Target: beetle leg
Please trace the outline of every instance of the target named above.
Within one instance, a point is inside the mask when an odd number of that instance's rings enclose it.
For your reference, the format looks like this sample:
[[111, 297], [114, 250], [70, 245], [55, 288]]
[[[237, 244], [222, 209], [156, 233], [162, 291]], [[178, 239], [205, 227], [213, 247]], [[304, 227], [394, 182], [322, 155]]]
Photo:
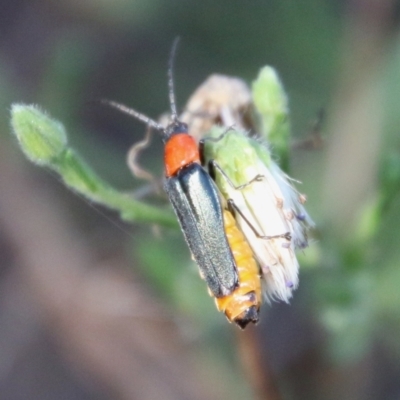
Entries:
[[238, 213], [252, 230], [257, 237], [261, 239], [265, 239], [267, 240], [279, 238], [285, 238], [286, 240], [291, 241], [291, 236], [290, 232], [287, 232], [283, 234], [268, 236], [260, 234], [256, 228], [248, 219], [240, 209], [234, 202], [232, 198], [227, 200], [228, 206], [228, 208], [233, 214]]
[[258, 174], [253, 178], [249, 181], [241, 185], [236, 186], [225, 172], [219, 165], [215, 160], [210, 160], [208, 164], [210, 174], [215, 180], [215, 173], [217, 169], [219, 172], [225, 179], [229, 184], [231, 186], [236, 190], [241, 190], [252, 184], [254, 182], [259, 182], [265, 179], [264, 175]]

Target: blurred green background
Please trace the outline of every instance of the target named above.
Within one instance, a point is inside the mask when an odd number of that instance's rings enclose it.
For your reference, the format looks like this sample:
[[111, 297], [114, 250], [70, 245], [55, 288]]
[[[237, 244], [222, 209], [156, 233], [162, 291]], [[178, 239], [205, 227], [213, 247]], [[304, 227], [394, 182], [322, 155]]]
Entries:
[[[254, 384], [254, 372], [246, 358], [248, 341], [255, 341], [262, 366], [260, 374], [274, 382], [280, 394], [268, 398], [299, 399], [400, 399], [400, 296], [397, 289], [400, 282], [400, 195], [400, 71], [399, 2], [387, 0], [346, 1], [288, 0], [219, 1], [99, 0], [76, 1], [2, 0], [0, 18], [0, 141], [0, 399], [221, 399], [266, 398], [266, 391]], [[116, 214], [90, 203], [64, 188], [56, 175], [36, 167], [26, 161], [9, 129], [9, 108], [15, 102], [38, 104], [67, 127], [69, 142], [102, 177], [116, 187], [126, 191], [140, 190], [146, 184], [131, 177], [125, 161], [128, 148], [143, 136], [145, 129], [140, 123], [92, 101], [103, 97], [126, 103], [154, 118], [168, 109], [166, 74], [169, 50], [176, 35], [182, 37], [175, 65], [175, 84], [178, 107], [182, 108], [190, 95], [211, 72], [237, 76], [250, 83], [266, 63], [278, 69], [290, 100], [293, 145], [290, 174], [303, 182], [300, 190], [308, 195], [307, 209], [318, 226], [309, 249], [300, 254], [301, 282], [291, 304], [264, 305], [260, 324], [248, 334], [239, 332], [217, 312], [191, 260], [180, 231], [141, 224], [131, 226], [121, 222]], [[162, 144], [156, 139], [140, 160], [155, 175], [162, 176]], [[321, 126], [322, 146], [305, 145], [321, 108], [326, 116]], [[163, 200], [145, 200], [164, 208]]]

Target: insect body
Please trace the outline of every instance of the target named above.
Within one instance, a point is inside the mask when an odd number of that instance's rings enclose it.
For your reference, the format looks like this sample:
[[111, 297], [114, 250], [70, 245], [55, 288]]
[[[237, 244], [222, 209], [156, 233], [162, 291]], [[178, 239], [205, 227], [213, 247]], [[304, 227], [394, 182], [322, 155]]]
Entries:
[[178, 119], [174, 95], [172, 73], [172, 64], [177, 42], [175, 41], [171, 54], [168, 72], [169, 78], [169, 96], [172, 122], [165, 128], [155, 121], [140, 113], [121, 104], [111, 101], [103, 101], [107, 104], [134, 117], [161, 132], [165, 147], [164, 157], [165, 167], [164, 187], [175, 212], [187, 243], [193, 256], [199, 267], [202, 276], [205, 280], [212, 294], [217, 298], [231, 294], [238, 285], [237, 266], [225, 234], [222, 208], [218, 190], [214, 182], [201, 165], [198, 145], [193, 137], [189, 135], [187, 125]]
[[259, 318], [259, 312], [262, 299], [259, 267], [253, 256], [253, 252], [242, 233], [239, 229], [233, 216], [230, 211], [224, 210], [225, 231], [237, 265], [239, 278], [239, 285], [230, 295], [215, 299], [218, 310], [224, 312], [229, 321], [234, 322], [243, 330], [249, 322], [257, 323]]
[[178, 122], [172, 134], [165, 143], [165, 158], [166, 174], [164, 182], [164, 187], [180, 223], [183, 233], [194, 258], [198, 264], [203, 277], [206, 281], [213, 295], [217, 297], [225, 296], [231, 293], [237, 285], [237, 267], [225, 235], [221, 204], [218, 191], [213, 181], [200, 164], [200, 158], [198, 148], [194, 139], [185, 130], [186, 126]]

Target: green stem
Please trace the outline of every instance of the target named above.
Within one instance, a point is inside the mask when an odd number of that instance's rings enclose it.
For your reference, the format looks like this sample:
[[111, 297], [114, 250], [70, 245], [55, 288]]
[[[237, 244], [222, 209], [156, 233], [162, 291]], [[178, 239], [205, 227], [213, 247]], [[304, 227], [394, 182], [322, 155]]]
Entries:
[[60, 175], [67, 186], [92, 201], [112, 209], [120, 213], [122, 219], [131, 222], [145, 222], [158, 224], [171, 227], [179, 227], [176, 218], [171, 211], [162, 210], [158, 208], [138, 201], [126, 194], [115, 189], [99, 177], [74, 150], [68, 147], [67, 135], [64, 126], [41, 111], [38, 107], [20, 104], [14, 104], [11, 110], [11, 124], [14, 132], [25, 155], [34, 163], [52, 169]]

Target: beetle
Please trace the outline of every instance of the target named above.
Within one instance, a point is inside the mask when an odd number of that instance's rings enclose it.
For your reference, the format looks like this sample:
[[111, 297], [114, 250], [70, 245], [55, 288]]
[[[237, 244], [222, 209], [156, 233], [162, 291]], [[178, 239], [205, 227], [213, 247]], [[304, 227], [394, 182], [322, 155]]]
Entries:
[[148, 126], [155, 129], [161, 133], [164, 144], [164, 163], [165, 167], [164, 188], [175, 212], [189, 248], [200, 270], [200, 274], [206, 282], [213, 296], [220, 298], [231, 294], [238, 285], [238, 268], [226, 236], [220, 194], [214, 182], [201, 164], [199, 148], [194, 138], [189, 134], [187, 125], [178, 119], [173, 83], [173, 62], [178, 41], [175, 39], [170, 55], [168, 69], [168, 78], [169, 100], [171, 112], [171, 123], [165, 128], [154, 120], [135, 110], [117, 102], [103, 99], [102, 102], [143, 122]]

